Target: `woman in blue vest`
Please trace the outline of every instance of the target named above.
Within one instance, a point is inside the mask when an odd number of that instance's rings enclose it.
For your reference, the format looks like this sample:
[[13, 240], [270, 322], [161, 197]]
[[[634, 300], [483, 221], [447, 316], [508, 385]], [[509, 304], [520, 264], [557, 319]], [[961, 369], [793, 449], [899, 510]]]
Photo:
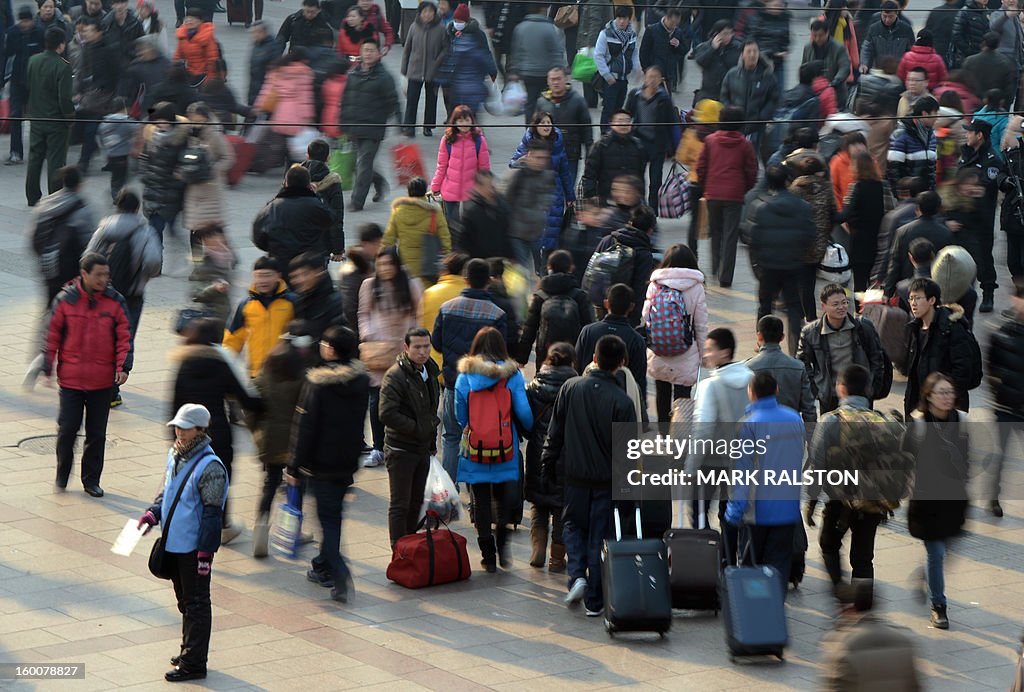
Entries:
[[179, 610], [183, 616], [183, 637], [179, 654], [170, 659], [174, 669], [165, 674], [166, 681], [176, 682], [206, 678], [212, 620], [210, 593], [211, 567], [214, 554], [220, 545], [223, 511], [228, 491], [227, 469], [212, 448], [207, 431], [212, 415], [203, 405], [185, 403], [167, 425], [174, 428], [175, 443], [168, 454], [164, 486], [154, 503], [139, 520], [138, 527], [147, 526], [146, 530], [161, 522], [166, 555], [175, 561], [176, 570], [171, 578]]

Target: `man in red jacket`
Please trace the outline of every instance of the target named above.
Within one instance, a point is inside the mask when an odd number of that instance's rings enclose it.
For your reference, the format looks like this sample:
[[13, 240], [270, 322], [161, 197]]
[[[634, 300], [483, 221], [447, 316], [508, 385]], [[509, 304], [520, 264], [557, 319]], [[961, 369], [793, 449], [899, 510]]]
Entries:
[[73, 461], [74, 445], [85, 412], [86, 422], [86, 438], [83, 452], [81, 476], [85, 492], [94, 497], [103, 497], [99, 481], [103, 466], [106, 431], [112, 386], [124, 384], [131, 368], [129, 327], [125, 299], [108, 285], [110, 273], [107, 259], [98, 253], [88, 253], [80, 260], [80, 277], [66, 285], [55, 301], [49, 325], [44, 357], [43, 374], [49, 386], [55, 360], [60, 391], [59, 397], [56, 488], [60, 491], [66, 489]]
[[728, 288], [732, 285], [742, 208], [745, 195], [757, 182], [758, 164], [753, 147], [742, 133], [743, 109], [729, 105], [721, 110], [719, 131], [707, 136], [697, 164], [697, 175], [706, 200], [712, 247], [712, 267], [721, 287]]

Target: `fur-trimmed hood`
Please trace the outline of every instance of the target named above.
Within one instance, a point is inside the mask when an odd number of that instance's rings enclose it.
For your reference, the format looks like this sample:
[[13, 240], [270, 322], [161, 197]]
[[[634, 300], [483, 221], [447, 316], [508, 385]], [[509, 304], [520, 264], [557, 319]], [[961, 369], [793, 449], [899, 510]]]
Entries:
[[368, 371], [365, 365], [356, 359], [345, 363], [333, 363], [314, 368], [307, 372], [307, 381], [311, 384], [318, 386], [331, 386], [348, 384], [361, 376], [368, 376]]
[[468, 380], [470, 391], [477, 391], [491, 387], [500, 380], [510, 380], [519, 370], [517, 362], [513, 359], [501, 362], [495, 362], [476, 356], [465, 356], [458, 362], [458, 369], [460, 376], [465, 375]]

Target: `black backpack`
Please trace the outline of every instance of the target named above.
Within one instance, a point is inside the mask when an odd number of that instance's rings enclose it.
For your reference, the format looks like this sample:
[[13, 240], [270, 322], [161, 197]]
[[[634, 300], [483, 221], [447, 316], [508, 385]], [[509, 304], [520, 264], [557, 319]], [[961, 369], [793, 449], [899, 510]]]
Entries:
[[103, 253], [108, 259], [110, 274], [109, 284], [117, 291], [124, 296], [130, 295], [129, 291], [134, 285], [139, 272], [139, 267], [133, 262], [131, 234], [121, 240], [108, 245]]
[[85, 206], [82, 200], [78, 199], [62, 214], [37, 222], [32, 238], [32, 248], [38, 258], [42, 275], [45, 281], [69, 281], [79, 274], [79, 260], [85, 248], [81, 244], [76, 229], [68, 223], [72, 215]]
[[550, 295], [542, 291], [538, 291], [537, 295], [543, 299], [541, 310], [537, 341], [538, 350], [545, 351], [552, 343], [563, 342], [575, 344], [583, 326], [578, 303], [570, 294]]
[[213, 172], [210, 154], [208, 146], [197, 140], [193, 139], [179, 154], [177, 176], [187, 184], [206, 182], [213, 178]]

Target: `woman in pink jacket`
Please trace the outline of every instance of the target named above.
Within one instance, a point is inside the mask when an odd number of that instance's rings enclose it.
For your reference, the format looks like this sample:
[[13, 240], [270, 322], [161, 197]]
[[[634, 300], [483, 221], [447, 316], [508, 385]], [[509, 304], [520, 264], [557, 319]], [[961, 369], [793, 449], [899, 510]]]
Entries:
[[440, 143], [435, 174], [431, 186], [432, 193], [441, 195], [449, 228], [460, 223], [460, 203], [469, 200], [474, 186], [476, 172], [490, 169], [489, 154], [486, 141], [470, 108], [462, 104], [453, 110], [445, 134]]
[[[654, 330], [670, 328], [673, 333], [683, 333], [678, 327], [664, 322], [659, 316], [656, 303], [664, 307], [669, 300], [681, 300], [691, 323], [692, 343], [683, 351], [674, 355], [658, 355], [651, 347], [657, 347], [656, 339], [647, 350], [647, 376], [655, 380], [657, 417], [659, 422], [669, 422], [673, 403], [676, 399], [690, 398], [692, 388], [697, 381], [703, 347], [708, 333], [708, 316], [704, 285], [705, 277], [698, 267], [696, 256], [686, 244], [675, 244], [666, 251], [662, 263], [652, 272], [642, 310], [642, 317], [650, 335]], [[672, 291], [655, 300], [658, 292]]]
[[271, 132], [288, 137], [295, 135], [315, 119], [314, 92], [314, 74], [303, 51], [294, 51], [282, 57], [268, 75], [254, 105], [254, 110], [270, 113]]
[[932, 32], [923, 28], [917, 35], [917, 40], [908, 52], [903, 55], [898, 68], [898, 77], [905, 83], [910, 70], [917, 67], [924, 68], [928, 75], [928, 90], [933, 90], [947, 78], [947, 69], [942, 57], [937, 54], [933, 47], [933, 37]]

